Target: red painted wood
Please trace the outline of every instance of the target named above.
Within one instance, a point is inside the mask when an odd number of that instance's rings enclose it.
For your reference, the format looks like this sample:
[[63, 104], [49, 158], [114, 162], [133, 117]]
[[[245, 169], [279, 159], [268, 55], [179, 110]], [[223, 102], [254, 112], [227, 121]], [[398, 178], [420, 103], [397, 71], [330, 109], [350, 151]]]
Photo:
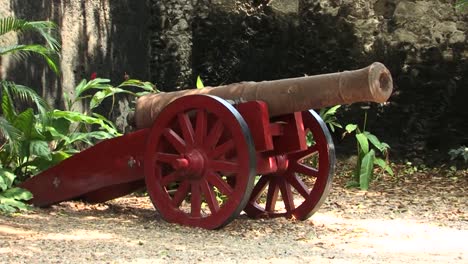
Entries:
[[257, 152], [262, 152], [274, 149], [273, 146], [272, 134], [270, 130], [270, 124], [268, 111], [268, 107], [266, 103], [261, 101], [251, 101], [249, 102], [241, 103], [235, 106], [246, 122], [248, 126], [252, 136], [255, 144], [255, 148]]
[[100, 203], [130, 194], [145, 187], [145, 183], [144, 180], [137, 180], [139, 181], [129, 182], [130, 183], [117, 184], [109, 186], [93, 191], [82, 196], [79, 198], [82, 200], [89, 203]]
[[280, 131], [280, 135], [273, 137], [274, 148], [273, 153], [281, 155], [293, 152], [307, 149], [306, 139], [302, 117], [302, 114], [299, 112], [291, 114], [282, 116], [274, 119], [273, 122], [282, 125], [282, 129]]
[[[94, 146], [74, 155], [68, 159], [53, 167], [35, 176], [21, 184], [22, 187], [30, 191], [34, 197], [30, 202], [37, 206], [45, 206], [67, 200], [73, 199], [94, 191], [111, 186], [126, 183], [144, 179], [142, 163], [147, 136], [149, 129], [145, 129], [119, 137], [103, 141]], [[103, 198], [108, 194], [103, 193]]]

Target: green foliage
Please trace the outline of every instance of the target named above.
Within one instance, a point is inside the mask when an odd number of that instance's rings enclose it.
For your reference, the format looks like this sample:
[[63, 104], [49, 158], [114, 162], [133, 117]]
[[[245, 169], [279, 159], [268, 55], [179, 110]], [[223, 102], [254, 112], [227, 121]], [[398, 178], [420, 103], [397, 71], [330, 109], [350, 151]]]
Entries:
[[59, 53], [61, 46], [58, 40], [57, 27], [55, 23], [48, 21], [34, 21], [32, 22], [12, 17], [8, 17], [4, 18], [0, 18], [0, 37], [10, 32], [14, 32], [21, 34], [28, 31], [37, 33], [43, 38], [46, 43], [44, 45], [40, 44], [16, 44], [0, 47], [0, 56], [9, 54], [18, 59], [24, 59], [33, 54], [41, 56], [46, 62], [52, 71], [53, 70], [58, 75], [60, 71], [59, 62]]
[[460, 147], [455, 149], [451, 149], [448, 153], [450, 155], [451, 159], [451, 160], [462, 159], [463, 159], [465, 163], [468, 163], [468, 147], [464, 146], [460, 146]]
[[455, 5], [457, 6], [455, 7], [461, 9], [463, 8], [467, 8], [468, 6], [468, 0], [458, 0]]
[[333, 107], [326, 109], [328, 108], [321, 109], [319, 114], [323, 120], [328, 126], [332, 132], [335, 132], [335, 128], [338, 127], [338, 128], [342, 128], [342, 125], [338, 123], [338, 121], [336, 115], [337, 111], [341, 106], [342, 105], [337, 105]]
[[[364, 118], [364, 125], [362, 130], [355, 124], [347, 124], [343, 136], [354, 133], [357, 143], [357, 152], [358, 156], [357, 163], [354, 170], [353, 179], [348, 186], [359, 187], [363, 190], [367, 190], [373, 177], [374, 166], [378, 166], [384, 171], [391, 175], [395, 175], [388, 162], [388, 153], [389, 145], [379, 140], [376, 136], [365, 130], [367, 119], [367, 111]], [[336, 114], [340, 107], [339, 105], [326, 109], [320, 110], [320, 115], [331, 131], [335, 132], [335, 128], [343, 128], [337, 119]], [[376, 156], [376, 150], [385, 157], [385, 160]], [[308, 135], [307, 140], [308, 144], [313, 143], [311, 138]]]
[[[374, 165], [380, 167], [384, 171], [393, 176], [394, 174], [388, 162], [388, 153], [389, 145], [379, 140], [376, 136], [365, 130], [365, 125], [367, 117], [366, 113], [364, 122], [364, 126], [362, 130], [359, 129], [358, 125], [354, 124], [348, 124], [345, 128], [346, 131], [343, 136], [345, 135], [354, 133], [357, 141], [357, 151], [358, 157], [353, 176], [353, 179], [348, 186], [356, 186], [363, 190], [367, 190], [373, 178]], [[374, 148], [386, 158], [384, 159], [377, 157]]]
[[[26, 190], [14, 187], [15, 181], [28, 173], [31, 158], [43, 159], [48, 161], [52, 160], [52, 154], [47, 141], [47, 137], [43, 129], [49, 120], [47, 114], [50, 110], [46, 102], [31, 88], [5, 80], [0, 80], [0, 98], [1, 102], [0, 133], [0, 212], [11, 213], [17, 210], [26, 210], [30, 207], [23, 202], [32, 198], [32, 194]], [[15, 32], [19, 34], [29, 31], [37, 33], [44, 39], [46, 45], [36, 44], [16, 44], [0, 47], [0, 56], [11, 55], [14, 59], [21, 60], [28, 58], [31, 54], [37, 54], [43, 58], [53, 72], [59, 75], [59, 58], [60, 44], [56, 37], [56, 26], [53, 22], [45, 21], [37, 21], [31, 22], [11, 17], [0, 18], [0, 37], [11, 32]], [[33, 108], [20, 109], [19, 105], [32, 105], [38, 110], [36, 115]]]
[[[76, 89], [75, 97], [67, 96], [67, 110], [61, 110], [51, 109], [43, 99], [34, 91], [27, 87], [7, 82], [2, 82], [2, 100], [1, 109], [3, 114], [0, 118], [0, 137], [2, 141], [0, 148], [0, 161], [4, 169], [0, 178], [0, 186], [2, 190], [0, 194], [1, 202], [0, 211], [9, 212], [16, 208], [22, 210], [27, 208], [20, 199], [30, 197], [25, 194], [20, 195], [20, 191], [12, 187], [13, 181], [20, 182], [66, 159], [83, 148], [94, 144], [98, 141], [115, 137], [121, 135], [113, 123], [103, 116], [92, 111], [106, 99], [120, 93], [130, 94], [136, 97], [152, 92], [157, 92], [152, 84], [135, 80], [128, 80], [114, 88], [108, 79], [95, 79], [90, 81], [82, 80]], [[74, 109], [77, 103], [83, 103], [82, 100], [89, 100], [91, 106], [89, 111], [82, 113]], [[143, 92], [135, 93], [122, 88], [127, 86], [140, 87]], [[31, 107], [21, 110], [20, 105], [24, 102], [33, 104], [36, 111]], [[98, 91], [93, 94], [87, 91]]]
[[205, 87], [200, 76], [198, 76], [197, 79], [196, 84], [196, 88], [199, 89], [203, 89]]
[[13, 187], [13, 185], [16, 175], [10, 171], [3, 169], [0, 165], [0, 212], [9, 213], [13, 213], [19, 210], [29, 210], [29, 206], [23, 202], [32, 199], [32, 194], [28, 191], [17, 187]]

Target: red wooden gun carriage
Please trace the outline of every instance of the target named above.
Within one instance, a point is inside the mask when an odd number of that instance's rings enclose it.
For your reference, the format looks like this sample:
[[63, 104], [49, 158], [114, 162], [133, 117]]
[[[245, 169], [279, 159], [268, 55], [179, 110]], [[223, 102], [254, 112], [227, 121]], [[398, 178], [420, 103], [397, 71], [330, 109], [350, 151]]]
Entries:
[[147, 95], [138, 100], [135, 113], [136, 131], [114, 139], [106, 140], [73, 156], [23, 183], [22, 187], [33, 193], [32, 205], [45, 206], [72, 199], [80, 199], [94, 203], [102, 202], [131, 193], [145, 186], [153, 203], [163, 218], [170, 222], [210, 229], [219, 228], [229, 223], [244, 210], [250, 217], [271, 217], [284, 216], [304, 220], [311, 216], [324, 201], [329, 192], [334, 171], [335, 157], [333, 142], [325, 124], [314, 111], [309, 109], [363, 101], [385, 102], [392, 92], [392, 80], [389, 71], [381, 63], [376, 63], [359, 70], [298, 78], [259, 82], [246, 82], [218, 87]]

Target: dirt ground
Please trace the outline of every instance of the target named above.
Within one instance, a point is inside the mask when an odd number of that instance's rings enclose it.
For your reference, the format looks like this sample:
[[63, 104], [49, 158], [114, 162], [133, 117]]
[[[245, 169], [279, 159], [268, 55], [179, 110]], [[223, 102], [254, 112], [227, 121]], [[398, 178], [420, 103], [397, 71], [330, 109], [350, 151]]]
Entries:
[[120, 198], [104, 204], [90, 205], [79, 202], [65, 202], [47, 209], [37, 209], [29, 213], [10, 216], [0, 216], [0, 263], [220, 263], [428, 263], [468, 263], [468, 201], [467, 197], [468, 177], [466, 171], [449, 173], [432, 170], [421, 173], [407, 167], [396, 173], [405, 177], [383, 178], [375, 182], [370, 191], [364, 192], [344, 188], [345, 180], [343, 176], [337, 175], [332, 191], [327, 201], [318, 212], [308, 220], [303, 222], [285, 219], [252, 220], [243, 215], [221, 230], [211, 231], [185, 227], [167, 223], [159, 217], [148, 198], [132, 196]]

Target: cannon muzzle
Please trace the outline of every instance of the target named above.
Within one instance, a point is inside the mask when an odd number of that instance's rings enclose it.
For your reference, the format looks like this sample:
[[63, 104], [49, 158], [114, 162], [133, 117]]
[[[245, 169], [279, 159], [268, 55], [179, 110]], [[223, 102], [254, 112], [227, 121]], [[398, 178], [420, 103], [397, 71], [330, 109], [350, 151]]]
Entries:
[[367, 67], [357, 70], [303, 77], [259, 82], [244, 82], [216, 87], [207, 87], [203, 89], [194, 89], [172, 92], [147, 95], [138, 99], [136, 107], [135, 118], [136, 127], [140, 129], [150, 127], [157, 116], [168, 104], [180, 97], [188, 95], [199, 94], [215, 95], [224, 99], [239, 102], [260, 100], [267, 103], [270, 116], [278, 116], [295, 112], [321, 108], [341, 104], [348, 104], [358, 102], [373, 102], [382, 103], [388, 100], [393, 90], [393, 84], [390, 72], [383, 64], [376, 62]]

